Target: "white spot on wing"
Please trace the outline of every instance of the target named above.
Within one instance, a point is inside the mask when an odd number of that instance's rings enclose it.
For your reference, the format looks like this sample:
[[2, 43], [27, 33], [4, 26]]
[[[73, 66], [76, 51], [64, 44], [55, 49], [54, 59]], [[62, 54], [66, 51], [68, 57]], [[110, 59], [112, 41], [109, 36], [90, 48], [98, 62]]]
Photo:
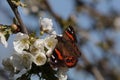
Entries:
[[70, 30], [72, 29], [68, 28], [69, 31], [72, 31]]
[[57, 63], [59, 61], [56, 60], [53, 62]]
[[75, 32], [72, 31], [71, 33], [73, 34]]
[[56, 58], [52, 55], [50, 56], [54, 59]]

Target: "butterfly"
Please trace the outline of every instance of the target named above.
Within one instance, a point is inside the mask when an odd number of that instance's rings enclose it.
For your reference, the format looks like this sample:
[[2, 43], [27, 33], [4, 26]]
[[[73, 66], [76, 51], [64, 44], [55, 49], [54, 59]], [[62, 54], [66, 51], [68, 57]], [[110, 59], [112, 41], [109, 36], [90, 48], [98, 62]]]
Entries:
[[81, 53], [78, 48], [76, 44], [77, 44], [77, 40], [76, 37], [75, 32], [72, 26], [70, 26], [66, 28], [63, 33], [63, 36], [58, 36], [56, 37], [58, 41], [57, 45], [56, 46], [53, 51], [53, 53], [50, 58], [51, 62], [52, 65], [55, 66], [60, 67], [58, 66], [66, 67], [70, 68], [75, 66], [77, 64], [79, 56], [81, 55]]

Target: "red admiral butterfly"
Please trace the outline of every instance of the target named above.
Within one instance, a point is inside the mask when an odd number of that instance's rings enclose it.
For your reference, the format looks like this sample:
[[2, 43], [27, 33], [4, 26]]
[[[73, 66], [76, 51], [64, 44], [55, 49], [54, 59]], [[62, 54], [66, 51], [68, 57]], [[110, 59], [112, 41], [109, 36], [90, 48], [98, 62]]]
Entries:
[[70, 68], [70, 67], [74, 67], [76, 64], [78, 60], [78, 58], [81, 54], [81, 53], [78, 48], [76, 44], [77, 42], [77, 41], [76, 37], [75, 32], [72, 26], [68, 26], [70, 27], [66, 28], [64, 32], [62, 38], [61, 36], [57, 36], [58, 42], [53, 52], [53, 53], [50, 58], [51, 60], [52, 65], [55, 66], [59, 67], [60, 66], [64, 66], [65, 67], [66, 66]]

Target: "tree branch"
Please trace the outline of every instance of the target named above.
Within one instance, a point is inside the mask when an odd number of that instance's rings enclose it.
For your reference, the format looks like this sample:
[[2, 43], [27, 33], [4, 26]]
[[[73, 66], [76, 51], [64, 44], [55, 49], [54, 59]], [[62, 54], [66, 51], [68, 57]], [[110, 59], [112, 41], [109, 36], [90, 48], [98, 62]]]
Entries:
[[7, 0], [7, 1], [15, 15], [17, 20], [18, 20], [19, 24], [20, 24], [20, 28], [21, 32], [28, 34], [27, 28], [26, 28], [24, 24], [18, 11], [18, 6], [14, 5], [11, 1], [12, 0]]

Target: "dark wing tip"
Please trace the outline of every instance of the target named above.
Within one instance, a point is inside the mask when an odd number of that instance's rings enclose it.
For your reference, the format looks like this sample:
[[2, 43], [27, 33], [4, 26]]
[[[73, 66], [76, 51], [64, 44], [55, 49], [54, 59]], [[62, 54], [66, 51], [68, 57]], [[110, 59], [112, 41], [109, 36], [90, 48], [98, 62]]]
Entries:
[[77, 41], [76, 34], [74, 29], [70, 24], [68, 28], [70, 28], [70, 30], [74, 33], [70, 33], [73, 35], [74, 39], [74, 40], [77, 44]]

